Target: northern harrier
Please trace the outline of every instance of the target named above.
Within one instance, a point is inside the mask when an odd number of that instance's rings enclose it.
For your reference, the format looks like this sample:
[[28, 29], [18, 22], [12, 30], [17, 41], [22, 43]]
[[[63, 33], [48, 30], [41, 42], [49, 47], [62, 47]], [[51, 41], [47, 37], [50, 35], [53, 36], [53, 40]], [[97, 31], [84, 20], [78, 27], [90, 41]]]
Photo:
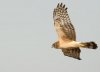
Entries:
[[88, 42], [80, 42], [76, 41], [76, 37], [75, 30], [71, 22], [68, 14], [67, 9], [64, 4], [60, 3], [61, 4], [58, 3], [57, 7], [54, 9], [53, 14], [54, 24], [56, 31], [58, 35], [58, 41], [57, 41], [51, 45], [55, 48], [60, 49], [61, 49], [64, 55], [67, 56], [72, 57], [76, 59], [81, 60], [80, 55], [81, 50], [79, 49], [81, 48], [96, 49], [97, 48], [97, 44], [96, 43], [92, 41]]

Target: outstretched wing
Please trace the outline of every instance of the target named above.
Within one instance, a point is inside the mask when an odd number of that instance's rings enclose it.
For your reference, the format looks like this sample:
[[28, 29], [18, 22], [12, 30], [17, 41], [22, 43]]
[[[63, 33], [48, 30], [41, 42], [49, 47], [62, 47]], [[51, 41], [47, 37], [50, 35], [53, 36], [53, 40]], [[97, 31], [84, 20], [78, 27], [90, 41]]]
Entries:
[[[71, 22], [68, 14], [67, 9], [65, 6], [66, 5], [61, 4], [63, 3], [59, 4], [59, 2], [57, 6], [54, 10], [53, 15], [54, 21], [54, 25], [58, 34], [59, 39], [62, 39], [64, 41], [65, 40], [69, 40], [67, 41], [72, 40], [76, 41], [76, 36], [74, 28]], [[80, 54], [81, 50], [78, 48], [70, 48], [68, 49], [62, 49], [63, 54], [66, 56], [72, 57], [80, 60]]]
[[63, 54], [66, 56], [72, 57], [76, 59], [81, 60], [80, 55], [81, 50], [78, 48], [71, 48], [67, 49], [62, 49]]
[[54, 25], [58, 34], [59, 38], [63, 40], [67, 40], [65, 39], [70, 40], [76, 40], [76, 36], [74, 28], [70, 20], [67, 10], [67, 8], [65, 8], [65, 4], [64, 6], [61, 2], [61, 4], [56, 5], [58, 6], [54, 9], [53, 15], [54, 21]]

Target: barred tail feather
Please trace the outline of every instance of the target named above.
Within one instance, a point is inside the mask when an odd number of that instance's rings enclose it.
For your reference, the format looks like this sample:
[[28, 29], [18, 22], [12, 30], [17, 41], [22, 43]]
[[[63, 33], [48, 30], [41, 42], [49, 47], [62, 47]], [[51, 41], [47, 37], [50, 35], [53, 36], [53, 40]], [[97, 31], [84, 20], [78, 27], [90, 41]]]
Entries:
[[91, 41], [92, 42], [84, 42], [80, 43], [80, 47], [82, 47], [92, 49], [97, 49], [97, 44], [95, 42]]

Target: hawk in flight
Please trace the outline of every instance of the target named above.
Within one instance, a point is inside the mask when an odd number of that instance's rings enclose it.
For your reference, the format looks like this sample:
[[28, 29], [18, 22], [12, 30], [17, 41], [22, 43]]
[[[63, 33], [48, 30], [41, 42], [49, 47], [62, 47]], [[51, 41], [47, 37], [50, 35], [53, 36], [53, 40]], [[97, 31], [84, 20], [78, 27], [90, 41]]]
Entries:
[[56, 42], [52, 44], [52, 48], [53, 47], [57, 49], [61, 49], [64, 55], [67, 56], [72, 57], [76, 59], [81, 60], [80, 55], [81, 50], [79, 49], [81, 48], [96, 49], [97, 48], [97, 44], [96, 43], [92, 41], [88, 42], [80, 42], [76, 41], [76, 35], [75, 30], [71, 22], [68, 14], [67, 9], [63, 3], [58, 3], [57, 7], [55, 8], [53, 12], [54, 26], [58, 35], [58, 41], [56, 41]]

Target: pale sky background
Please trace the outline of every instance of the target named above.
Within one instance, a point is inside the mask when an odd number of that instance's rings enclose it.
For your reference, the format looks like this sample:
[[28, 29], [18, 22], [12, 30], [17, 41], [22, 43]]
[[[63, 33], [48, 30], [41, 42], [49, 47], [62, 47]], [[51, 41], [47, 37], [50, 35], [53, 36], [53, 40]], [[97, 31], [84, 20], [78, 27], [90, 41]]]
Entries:
[[[0, 72], [100, 72], [100, 31], [100, 0], [0, 0]], [[54, 43], [57, 39], [57, 35], [54, 28], [53, 23], [53, 10], [57, 5], [60, 1], [61, 2], [65, 4], [68, 8], [69, 15], [73, 24], [75, 27], [77, 34], [77, 40], [80, 41], [95, 41], [98, 45], [98, 50], [82, 49], [81, 56], [82, 60], [79, 60], [81, 61], [68, 57], [64, 56], [61, 50], [51, 48], [52, 43]]]

